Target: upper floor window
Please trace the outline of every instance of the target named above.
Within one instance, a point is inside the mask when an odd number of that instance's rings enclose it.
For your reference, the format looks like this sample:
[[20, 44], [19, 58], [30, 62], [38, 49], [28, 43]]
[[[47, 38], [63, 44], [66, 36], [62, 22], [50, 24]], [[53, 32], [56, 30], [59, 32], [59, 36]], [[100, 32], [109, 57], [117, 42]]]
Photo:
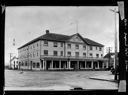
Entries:
[[67, 55], [70, 56], [71, 56], [71, 52], [67, 52]]
[[90, 46], [90, 50], [92, 50], [92, 46]]
[[63, 56], [63, 51], [59, 52], [62, 54], [59, 55]]
[[83, 49], [86, 50], [86, 46], [84, 45], [83, 44]]
[[103, 54], [101, 54], [101, 57], [103, 57]]
[[79, 52], [75, 52], [75, 56], [78, 57], [79, 57]]
[[93, 57], [92, 53], [90, 53], [90, 57]]
[[34, 51], [33, 53], [33, 57], [35, 57]]
[[54, 42], [54, 47], [57, 47], [57, 42]]
[[97, 59], [99, 56], [99, 54], [96, 54]]
[[44, 46], [48, 46], [48, 41], [44, 41]]
[[96, 49], [97, 51], [97, 46]]
[[37, 46], [38, 48], [38, 44], [37, 42]]
[[79, 45], [78, 44], [75, 45], [77, 50], [78, 48], [79, 50]]
[[58, 52], [57, 51], [53, 51], [54, 56], [57, 56], [58, 54]]
[[61, 47], [63, 47], [63, 43], [61, 43]]
[[99, 51], [103, 50], [101, 49], [103, 48], [99, 47]]
[[83, 57], [86, 57], [86, 53], [83, 53]]
[[67, 44], [67, 48], [71, 48], [71, 44]]
[[38, 50], [37, 52], [37, 57], [38, 55]]
[[48, 50], [44, 50], [44, 55], [48, 55]]

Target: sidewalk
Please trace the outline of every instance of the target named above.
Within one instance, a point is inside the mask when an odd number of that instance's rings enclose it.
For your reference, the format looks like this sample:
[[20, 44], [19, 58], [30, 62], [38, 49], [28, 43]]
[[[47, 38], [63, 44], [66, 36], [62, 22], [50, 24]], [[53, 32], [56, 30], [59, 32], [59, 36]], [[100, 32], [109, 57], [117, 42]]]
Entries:
[[110, 73], [109, 74], [99, 75], [91, 76], [90, 79], [98, 80], [107, 81], [113, 82], [117, 82], [118, 81], [114, 80], [114, 75]]

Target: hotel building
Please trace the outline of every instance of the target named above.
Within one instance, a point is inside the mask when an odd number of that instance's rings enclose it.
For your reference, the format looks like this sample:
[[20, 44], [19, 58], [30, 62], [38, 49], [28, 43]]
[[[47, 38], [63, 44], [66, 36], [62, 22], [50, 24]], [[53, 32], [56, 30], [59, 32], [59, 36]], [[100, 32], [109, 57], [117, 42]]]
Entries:
[[106, 67], [107, 69], [107, 64], [106, 59], [103, 58], [103, 55], [104, 45], [98, 43], [87, 38], [84, 38], [78, 33], [75, 34], [70, 36], [66, 35], [51, 33], [50, 34], [49, 30], [46, 30], [46, 34], [43, 35], [33, 40], [18, 48], [19, 65], [19, 69], [36, 70], [79, 70], [98, 69], [103, 69]]

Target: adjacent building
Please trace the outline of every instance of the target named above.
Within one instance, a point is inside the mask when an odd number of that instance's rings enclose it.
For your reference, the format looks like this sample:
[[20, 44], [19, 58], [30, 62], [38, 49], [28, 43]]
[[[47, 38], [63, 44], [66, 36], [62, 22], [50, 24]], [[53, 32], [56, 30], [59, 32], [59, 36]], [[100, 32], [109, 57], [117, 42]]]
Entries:
[[[108, 68], [114, 67], [115, 57], [115, 53], [108, 53], [103, 57], [107, 59], [108, 59]], [[117, 63], [115, 64], [119, 65], [119, 59], [118, 54], [120, 53], [117, 53]]]
[[11, 64], [11, 69], [18, 69], [18, 58], [15, 56], [10, 60]]
[[43, 35], [33, 40], [18, 48], [19, 65], [19, 69], [38, 70], [77, 70], [96, 69], [103, 69], [107, 66], [106, 59], [104, 59], [103, 55], [104, 45], [101, 44], [91, 40], [87, 38], [82, 37], [79, 33], [74, 34], [70, 36], [66, 35], [51, 33], [50, 34], [49, 30], [46, 30], [46, 34]]

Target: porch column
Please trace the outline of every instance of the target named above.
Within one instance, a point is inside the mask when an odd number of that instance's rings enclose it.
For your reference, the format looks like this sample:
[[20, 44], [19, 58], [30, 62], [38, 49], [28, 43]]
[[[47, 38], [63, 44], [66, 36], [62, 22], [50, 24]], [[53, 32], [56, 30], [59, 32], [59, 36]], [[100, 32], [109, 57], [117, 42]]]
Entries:
[[40, 61], [40, 71], [42, 69], [42, 65]]
[[59, 67], [61, 70], [61, 61], [59, 59]]
[[51, 69], [53, 69], [53, 59], [51, 62]]
[[46, 68], [46, 60], [44, 60], [43, 63], [43, 70], [47, 69]]
[[70, 69], [70, 63], [72, 62], [68, 61], [68, 69]]
[[85, 62], [85, 70], [86, 68], [86, 60]]
[[104, 61], [102, 61], [102, 67], [104, 70]]
[[93, 70], [93, 61], [91, 61], [91, 67]]
[[99, 70], [99, 61], [97, 61], [97, 67]]
[[77, 68], [79, 71], [79, 61], [77, 61]]
[[80, 70], [82, 66], [82, 62], [81, 64], [79, 60], [79, 68]]

